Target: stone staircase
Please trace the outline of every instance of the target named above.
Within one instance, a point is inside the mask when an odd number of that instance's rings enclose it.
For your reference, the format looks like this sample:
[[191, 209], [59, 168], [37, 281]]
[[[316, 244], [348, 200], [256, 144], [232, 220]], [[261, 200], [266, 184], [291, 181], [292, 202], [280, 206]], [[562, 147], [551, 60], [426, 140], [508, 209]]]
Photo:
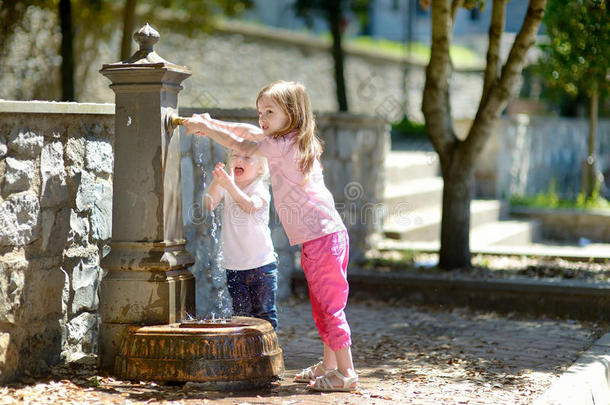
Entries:
[[[383, 249], [408, 249], [424, 251], [437, 251], [439, 246], [443, 181], [440, 173], [438, 159], [435, 152], [423, 151], [393, 151], [387, 155], [385, 170], [386, 178], [385, 201], [388, 211], [384, 224], [384, 237], [379, 246]], [[535, 220], [518, 220], [509, 218], [508, 214], [509, 208], [506, 202], [495, 200], [475, 200], [471, 203], [471, 218], [470, 243], [472, 251], [483, 250], [491, 246], [504, 246], [529, 245], [539, 239], [539, 223]]]

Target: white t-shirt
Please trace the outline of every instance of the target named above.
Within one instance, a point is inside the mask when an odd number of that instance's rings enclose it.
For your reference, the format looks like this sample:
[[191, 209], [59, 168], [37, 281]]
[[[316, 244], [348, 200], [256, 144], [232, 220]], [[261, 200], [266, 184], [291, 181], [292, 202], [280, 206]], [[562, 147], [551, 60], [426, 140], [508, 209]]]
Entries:
[[257, 200], [256, 204], [262, 205], [255, 213], [249, 214], [242, 210], [230, 194], [223, 187], [219, 187], [221, 200], [224, 200], [222, 211], [222, 225], [221, 236], [223, 244], [223, 268], [231, 270], [246, 270], [256, 268], [274, 262], [276, 258], [268, 224], [269, 220], [270, 196], [269, 189], [261, 179], [257, 179], [241, 191]]

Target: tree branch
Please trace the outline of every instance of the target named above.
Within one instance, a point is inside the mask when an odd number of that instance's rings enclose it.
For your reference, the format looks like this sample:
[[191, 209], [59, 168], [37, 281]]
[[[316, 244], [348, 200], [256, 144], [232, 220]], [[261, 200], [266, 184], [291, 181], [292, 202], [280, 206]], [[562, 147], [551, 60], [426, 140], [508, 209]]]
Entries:
[[535, 42], [535, 38], [543, 16], [547, 0], [530, 0], [527, 13], [522, 26], [514, 42], [506, 62], [502, 69], [501, 75], [498, 81], [490, 86], [486, 100], [480, 106], [469, 134], [464, 145], [476, 156], [482, 150], [494, 123], [513, 95], [519, 83], [527, 52]]
[[461, 7], [462, 7], [464, 0], [453, 0], [451, 8], [451, 12], [452, 24], [454, 24], [458, 9]]
[[493, 0], [492, 13], [489, 31], [489, 39], [487, 57], [487, 62], [484, 77], [484, 85], [480, 105], [483, 105], [487, 99], [488, 93], [492, 85], [498, 80], [499, 74], [499, 64], [501, 40], [505, 27], [506, 0]]
[[453, 130], [449, 94], [449, 80], [451, 76], [452, 68], [449, 52], [452, 30], [452, 22], [450, 6], [450, 0], [437, 0], [432, 3], [431, 17], [432, 41], [430, 61], [426, 69], [426, 79], [422, 104], [422, 111], [425, 117], [427, 131], [434, 146], [442, 161], [447, 159], [454, 144], [457, 140]]

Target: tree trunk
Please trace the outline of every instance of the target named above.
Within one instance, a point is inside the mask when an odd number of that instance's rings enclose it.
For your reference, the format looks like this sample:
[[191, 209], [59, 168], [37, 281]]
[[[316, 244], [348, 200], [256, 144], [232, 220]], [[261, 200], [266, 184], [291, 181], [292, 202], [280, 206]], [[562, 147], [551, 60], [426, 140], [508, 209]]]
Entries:
[[121, 45], [121, 51], [120, 60], [123, 61], [127, 59], [131, 56], [132, 52], [131, 53], [132, 36], [134, 31], [135, 19], [135, 11], [137, 0], [126, 0], [124, 8], [123, 23], [123, 29]]
[[596, 187], [596, 131], [598, 115], [599, 96], [598, 87], [594, 85], [590, 99], [589, 124], [588, 149], [588, 157], [585, 166], [586, 170], [585, 181], [585, 194], [588, 199], [592, 197]]
[[334, 63], [334, 67], [336, 87], [336, 93], [339, 109], [339, 111], [348, 111], [348, 107], [344, 74], [344, 53], [342, 47], [342, 31], [341, 22], [342, 14], [339, 7], [331, 2], [329, 9], [329, 23], [331, 28], [332, 40], [332, 55]]
[[469, 242], [470, 218], [470, 206], [474, 193], [474, 166], [461, 163], [456, 165], [456, 159], [453, 159], [452, 163], [448, 164], [441, 163], [444, 181], [442, 207], [442, 215], [439, 258], [439, 267], [447, 270], [460, 268], [465, 269], [471, 267], [471, 256]]
[[61, 54], [62, 58], [61, 69], [62, 95], [62, 101], [74, 101], [74, 68], [73, 45], [72, 15], [71, 4], [71, 0], [59, 0], [59, 14], [62, 37], [61, 46]]
[[495, 122], [517, 88], [527, 50], [535, 43], [535, 36], [543, 16], [547, 0], [530, 0], [527, 14], [502, 69], [498, 71], [499, 44], [505, 13], [505, 0], [494, 0], [489, 39], [488, 62], [484, 78], [484, 90], [478, 110], [467, 137], [462, 142], [456, 137], [453, 126], [449, 93], [449, 85], [452, 69], [449, 53], [452, 35], [453, 23], [457, 10], [463, 3], [458, 0], [436, 0], [428, 3], [432, 6], [431, 17], [432, 41], [430, 61], [426, 69], [426, 79], [422, 104], [428, 134], [439, 157], [444, 181], [439, 266], [444, 269], [467, 268], [471, 266], [471, 255], [469, 246], [470, 206], [474, 190], [474, 168], [477, 157], [483, 149]]

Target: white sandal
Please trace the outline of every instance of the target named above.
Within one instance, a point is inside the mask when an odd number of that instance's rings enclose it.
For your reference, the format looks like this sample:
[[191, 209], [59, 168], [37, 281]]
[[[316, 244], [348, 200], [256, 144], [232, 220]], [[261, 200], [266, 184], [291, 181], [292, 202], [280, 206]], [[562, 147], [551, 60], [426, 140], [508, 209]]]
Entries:
[[[350, 377], [346, 377], [336, 369], [330, 371], [323, 376], [317, 377], [313, 383], [308, 386], [308, 388], [315, 391], [330, 392], [338, 391], [347, 392], [356, 390], [358, 386], [358, 376]], [[342, 382], [343, 386], [334, 386], [330, 376], [333, 376], [337, 378]]]
[[295, 375], [294, 380], [295, 382], [304, 383], [308, 383], [316, 379], [315, 370], [318, 369], [322, 371], [324, 375], [332, 371], [325, 368], [322, 361], [321, 361], [305, 369]]

